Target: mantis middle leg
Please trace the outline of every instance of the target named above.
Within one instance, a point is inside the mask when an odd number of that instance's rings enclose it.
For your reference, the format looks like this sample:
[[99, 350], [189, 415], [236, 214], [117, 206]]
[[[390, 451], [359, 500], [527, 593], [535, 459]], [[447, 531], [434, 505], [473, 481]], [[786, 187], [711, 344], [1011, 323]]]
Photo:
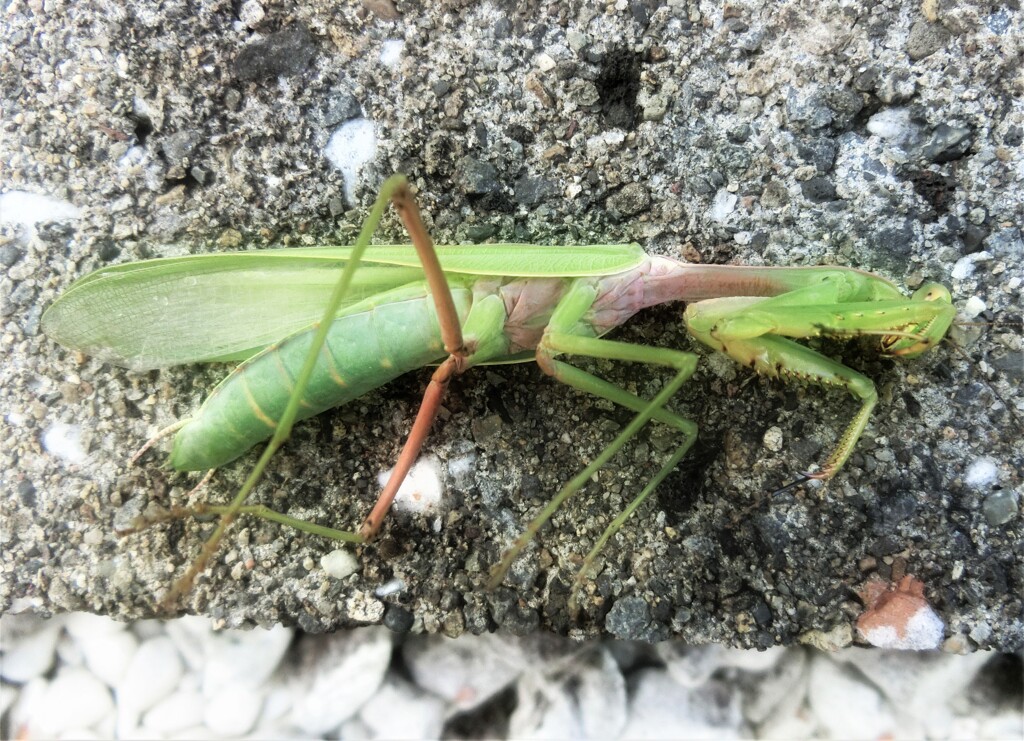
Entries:
[[[659, 471], [641, 492], [606, 529], [585, 559], [574, 584], [573, 595], [603, 546], [678, 463], [696, 440], [697, 425], [663, 407], [694, 372], [698, 358], [691, 353], [665, 348], [656, 348], [596, 338], [574, 333], [587, 331], [587, 324], [581, 320], [594, 301], [596, 293], [592, 286], [579, 281], [560, 302], [537, 349], [537, 362], [546, 373], [566, 384], [634, 410], [638, 413], [625, 429], [586, 467], [563, 487], [532, 521], [492, 570], [489, 587], [497, 586], [520, 553], [565, 500], [575, 493], [627, 443], [651, 418], [669, 425], [680, 433], [683, 439]], [[556, 358], [560, 354], [582, 355], [597, 358], [664, 365], [674, 369], [677, 373], [654, 398], [648, 401]]]

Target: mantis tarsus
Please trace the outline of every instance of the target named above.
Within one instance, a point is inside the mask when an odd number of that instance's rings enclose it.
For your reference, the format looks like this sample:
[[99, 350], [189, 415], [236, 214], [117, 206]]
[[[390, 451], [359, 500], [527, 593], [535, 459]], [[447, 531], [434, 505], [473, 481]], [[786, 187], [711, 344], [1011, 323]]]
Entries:
[[[491, 572], [494, 586], [549, 517], [652, 418], [675, 429], [680, 441], [654, 477], [600, 536], [577, 575], [577, 588], [605, 543], [679, 462], [696, 439], [697, 426], [665, 406], [695, 370], [694, 353], [606, 340], [602, 336], [643, 308], [669, 301], [687, 301], [683, 322], [696, 339], [761, 374], [849, 391], [861, 405], [820, 470], [797, 479], [828, 479], [844, 466], [867, 424], [878, 397], [870, 379], [792, 340], [802, 338], [877, 335], [884, 354], [912, 357], [941, 341], [954, 317], [949, 290], [936, 283], [924, 285], [908, 298], [884, 278], [851, 268], [767, 268], [686, 264], [669, 258], [647, 255], [637, 244], [564, 247], [501, 245], [434, 248], [422, 224], [404, 177], [387, 179], [354, 247], [277, 250], [159, 259], [101, 269], [75, 283], [44, 315], [44, 331], [59, 343], [137, 369], [216, 360], [244, 360], [211, 394], [195, 416], [176, 425], [171, 465], [180, 470], [206, 470], [228, 463], [265, 438], [271, 441], [230, 505], [203, 508], [222, 517], [202, 552], [166, 597], [170, 604], [187, 591], [215, 552], [226, 528], [239, 513], [257, 515], [346, 542], [366, 542], [376, 534], [397, 490], [421, 448], [451, 378], [475, 365], [535, 359], [548, 376], [637, 412], [616, 438], [542, 509]], [[244, 503], [274, 453], [288, 437], [294, 421], [344, 403], [408, 371], [438, 363], [391, 479], [358, 532], [333, 530]], [[676, 374], [651, 401], [642, 399], [559, 359], [567, 354], [668, 366]], [[396, 205], [414, 245], [376, 247], [364, 254], [389, 199]]]

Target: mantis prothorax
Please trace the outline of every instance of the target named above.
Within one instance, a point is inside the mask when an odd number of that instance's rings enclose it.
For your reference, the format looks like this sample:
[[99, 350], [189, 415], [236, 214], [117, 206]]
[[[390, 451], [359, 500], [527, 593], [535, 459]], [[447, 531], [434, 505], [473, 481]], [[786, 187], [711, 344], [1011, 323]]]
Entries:
[[[636, 416], [607, 447], [542, 509], [492, 570], [492, 585], [499, 584], [508, 568], [552, 514], [652, 419], [674, 428], [680, 440], [662, 467], [596, 541], [577, 577], [577, 588], [604, 545], [686, 454], [696, 438], [698, 426], [665, 406], [694, 371], [698, 357], [689, 352], [609, 341], [602, 336], [644, 308], [672, 300], [688, 302], [683, 321], [694, 338], [760, 374], [848, 391], [861, 405], [821, 468], [800, 478], [829, 479], [847, 462], [879, 398], [870, 379], [794, 341], [800, 338], [878, 336], [882, 353], [912, 358], [940, 342], [955, 316], [948, 289], [932, 282], [907, 297], [884, 278], [848, 267], [770, 268], [686, 264], [666, 257], [647, 255], [637, 244], [560, 247], [521, 245], [433, 247], [403, 176], [386, 180], [354, 247], [275, 250], [162, 259], [104, 268], [76, 282], [43, 316], [44, 331], [61, 344], [137, 369], [216, 360], [244, 360], [210, 395], [194, 416], [177, 424], [170, 464], [178, 470], [205, 470], [223, 466], [266, 438], [271, 441], [230, 505], [204, 507], [221, 518], [199, 556], [166, 596], [169, 604], [188, 591], [215, 552], [226, 529], [239, 513], [256, 515], [339, 540], [362, 543], [376, 535], [400, 485], [422, 447], [451, 377], [479, 364], [536, 360], [546, 375], [637, 412]], [[358, 532], [333, 530], [244, 503], [275, 451], [285, 442], [295, 421], [345, 403], [409, 371], [437, 363], [392, 477]], [[572, 355], [663, 365], [675, 372], [654, 399], [644, 400], [560, 359]], [[396, 206], [414, 243], [409, 246], [367, 246], [389, 200]]]

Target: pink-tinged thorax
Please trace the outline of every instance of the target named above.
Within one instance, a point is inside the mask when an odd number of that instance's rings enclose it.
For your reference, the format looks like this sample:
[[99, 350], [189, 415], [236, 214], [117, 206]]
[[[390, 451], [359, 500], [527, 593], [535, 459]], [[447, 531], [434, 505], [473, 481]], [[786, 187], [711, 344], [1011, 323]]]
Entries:
[[771, 268], [744, 266], [727, 266], [684, 263], [662, 256], [651, 256], [647, 261], [632, 270], [599, 279], [599, 294], [587, 318], [599, 336], [625, 322], [641, 309], [673, 301], [691, 302], [720, 297], [764, 297], [778, 295], [799, 285], [801, 268]]
[[[616, 274], [591, 278], [520, 278], [504, 284], [499, 280], [478, 283], [475, 290], [497, 291], [504, 301], [507, 317], [504, 330], [510, 344], [508, 354], [536, 348], [556, 306], [572, 281], [592, 281], [598, 292], [594, 302], [582, 320], [598, 337], [625, 322], [642, 309], [672, 301], [691, 302], [720, 297], [764, 297], [777, 295], [806, 284], [808, 271], [822, 272], [822, 268], [777, 268], [691, 264], [660, 256], [651, 256], [635, 268]], [[860, 271], [836, 267], [835, 271], [842, 273], [860, 273]]]

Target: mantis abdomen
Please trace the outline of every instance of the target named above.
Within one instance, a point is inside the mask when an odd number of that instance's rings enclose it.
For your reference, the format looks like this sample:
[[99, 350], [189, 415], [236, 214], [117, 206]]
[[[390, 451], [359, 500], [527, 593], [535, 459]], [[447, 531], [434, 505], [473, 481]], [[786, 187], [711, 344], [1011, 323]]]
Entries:
[[[309, 384], [302, 396], [298, 418], [303, 419], [350, 401], [409, 372], [446, 357], [433, 301], [424, 282], [388, 291], [354, 307], [334, 321]], [[170, 464], [182, 471], [215, 469], [233, 460], [272, 435], [291, 394], [296, 376], [311, 346], [316, 325], [290, 335], [241, 364], [216, 387], [192, 419], [188, 420], [176, 434]], [[464, 319], [473, 300], [470, 291], [456, 286], [452, 292], [458, 314]]]

